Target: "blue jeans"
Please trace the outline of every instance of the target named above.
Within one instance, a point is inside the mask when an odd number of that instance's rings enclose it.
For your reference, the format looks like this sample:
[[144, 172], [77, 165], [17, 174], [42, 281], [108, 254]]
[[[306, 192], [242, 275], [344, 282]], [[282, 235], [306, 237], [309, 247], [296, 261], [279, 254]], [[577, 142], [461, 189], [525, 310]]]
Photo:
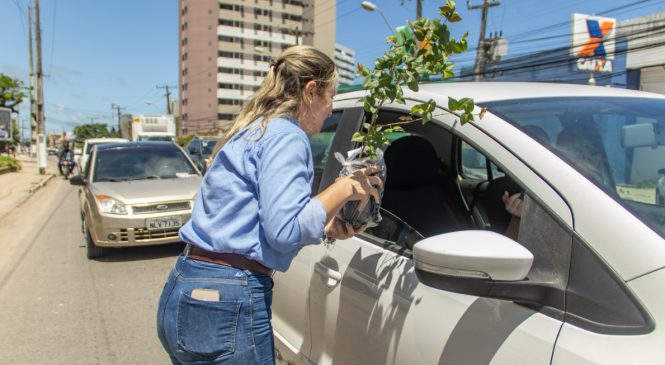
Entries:
[[273, 283], [272, 278], [264, 274], [191, 259], [181, 254], [169, 276], [159, 301], [157, 317], [157, 330], [160, 341], [174, 364], [274, 364], [274, 346], [271, 322], [271, 308]]

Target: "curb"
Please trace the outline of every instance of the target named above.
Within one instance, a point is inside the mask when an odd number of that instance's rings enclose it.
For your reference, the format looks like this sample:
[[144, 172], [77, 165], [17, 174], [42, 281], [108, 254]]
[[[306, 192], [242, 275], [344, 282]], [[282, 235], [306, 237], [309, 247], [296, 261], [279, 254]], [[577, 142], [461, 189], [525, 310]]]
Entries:
[[[31, 187], [28, 191], [31, 194], [46, 185], [50, 180], [52, 178], [56, 175], [52, 174], [48, 174], [39, 182]], [[22, 202], [18, 204], [20, 205]]]

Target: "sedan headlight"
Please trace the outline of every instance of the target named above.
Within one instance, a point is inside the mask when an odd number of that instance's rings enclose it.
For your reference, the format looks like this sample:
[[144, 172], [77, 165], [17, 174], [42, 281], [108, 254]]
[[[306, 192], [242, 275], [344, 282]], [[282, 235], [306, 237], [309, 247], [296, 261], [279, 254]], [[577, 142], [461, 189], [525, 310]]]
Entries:
[[125, 204], [118, 200], [108, 196], [102, 195], [95, 196], [96, 197], [100, 211], [104, 213], [123, 215], [127, 215], [127, 210]]

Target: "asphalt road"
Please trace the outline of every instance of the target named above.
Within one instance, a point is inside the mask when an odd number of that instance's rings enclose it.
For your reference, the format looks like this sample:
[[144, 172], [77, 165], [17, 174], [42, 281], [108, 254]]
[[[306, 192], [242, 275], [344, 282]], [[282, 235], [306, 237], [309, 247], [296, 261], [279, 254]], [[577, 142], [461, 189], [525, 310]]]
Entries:
[[164, 281], [182, 246], [181, 244], [117, 250], [104, 259], [93, 261], [86, 259], [84, 238], [81, 234], [77, 190], [61, 177], [56, 177], [11, 214], [0, 220], [0, 364], [170, 364], [156, 336], [155, 324], [156, 306]]

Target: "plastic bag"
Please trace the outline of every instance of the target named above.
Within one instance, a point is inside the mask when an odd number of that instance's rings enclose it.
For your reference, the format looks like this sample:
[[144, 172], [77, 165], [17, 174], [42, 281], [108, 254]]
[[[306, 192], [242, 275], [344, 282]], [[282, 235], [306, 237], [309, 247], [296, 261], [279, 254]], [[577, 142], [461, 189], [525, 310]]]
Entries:
[[[369, 227], [377, 226], [382, 219], [380, 212], [380, 203], [376, 203], [373, 197], [370, 196], [362, 212], [357, 209], [361, 201], [350, 201], [346, 203], [337, 216], [343, 221], [350, 224], [356, 229], [364, 226]], [[335, 152], [335, 158], [341, 163], [342, 167], [339, 175], [340, 177], [348, 175], [357, 170], [375, 165], [381, 166], [381, 171], [375, 175], [380, 177], [385, 184], [387, 174], [385, 162], [383, 158], [383, 151], [380, 149], [376, 149], [377, 160], [368, 157], [358, 158], [361, 149], [359, 148], [347, 152], [347, 159], [339, 152]], [[381, 197], [383, 196], [383, 188], [377, 188]]]

